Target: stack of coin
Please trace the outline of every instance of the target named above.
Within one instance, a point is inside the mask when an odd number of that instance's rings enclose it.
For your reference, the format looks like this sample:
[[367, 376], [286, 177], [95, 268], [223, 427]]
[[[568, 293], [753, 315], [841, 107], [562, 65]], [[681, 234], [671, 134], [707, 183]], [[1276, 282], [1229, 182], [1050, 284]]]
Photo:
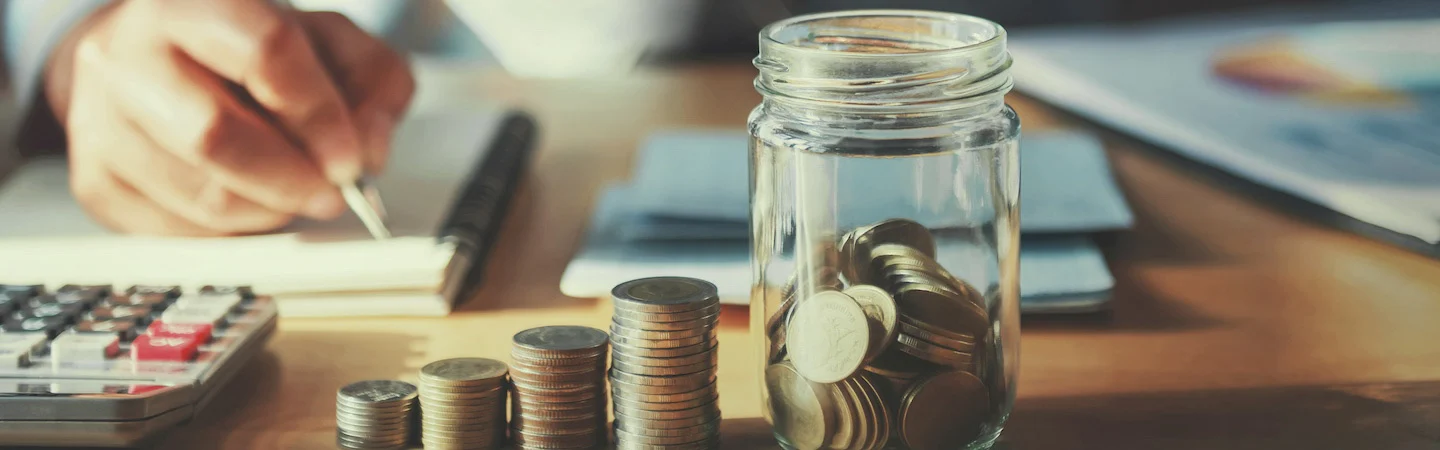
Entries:
[[[796, 448], [867, 449], [886, 444], [873, 438], [895, 435], [908, 448], [938, 448], [959, 445], [979, 435], [992, 412], [984, 365], [991, 327], [985, 296], [935, 261], [937, 249], [934, 238], [924, 226], [906, 219], [892, 219], [850, 230], [834, 246], [839, 256], [816, 261], [835, 261], [843, 282], [839, 288], [822, 277], [792, 277], [781, 290], [781, 301], [766, 322], [770, 361], [765, 380], [776, 434]], [[817, 273], [827, 273], [826, 268], [800, 264]], [[947, 403], [961, 410], [955, 414], [948, 414]], [[883, 426], [870, 421], [887, 420]]]
[[512, 350], [512, 377], [511, 434], [517, 447], [523, 449], [586, 449], [601, 446], [609, 440], [606, 428], [605, 367], [608, 354], [608, 336], [601, 330], [579, 326], [546, 326], [523, 331], [514, 335]]
[[612, 359], [610, 378], [615, 418], [616, 449], [709, 449], [718, 447], [720, 416], [715, 378], [718, 352], [715, 331], [720, 311], [716, 286], [706, 281], [679, 277], [636, 279], [613, 288], [614, 312], [611, 329]]
[[368, 380], [352, 383], [340, 388], [337, 394], [337, 446], [348, 449], [398, 449], [406, 447], [411, 440], [416, 405], [417, 391], [415, 386], [405, 382], [390, 380]]
[[506, 376], [509, 370], [503, 362], [485, 358], [455, 358], [433, 362], [423, 367], [420, 372], [419, 396], [422, 409], [421, 443], [428, 449], [493, 449], [501, 447], [505, 441]]

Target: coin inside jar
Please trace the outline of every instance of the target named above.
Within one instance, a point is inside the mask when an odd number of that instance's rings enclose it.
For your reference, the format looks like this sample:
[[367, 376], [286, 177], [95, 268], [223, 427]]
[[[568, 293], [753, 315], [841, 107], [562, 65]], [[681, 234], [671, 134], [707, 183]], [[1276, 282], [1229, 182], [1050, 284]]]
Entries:
[[808, 449], [817, 449], [828, 445], [837, 423], [837, 414], [825, 388], [802, 377], [792, 364], [788, 363], [771, 364], [767, 369], [765, 375], [774, 429], [777, 435], [793, 448]]
[[822, 383], [834, 383], [853, 375], [863, 366], [871, 341], [869, 320], [857, 302], [849, 296], [837, 291], [825, 291], [813, 295], [796, 305], [786, 333], [788, 353], [797, 370], [809, 380]]
[[939, 450], [951, 448], [957, 443], [970, 441], [978, 437], [989, 410], [989, 397], [987, 389], [980, 379], [969, 373], [956, 371], [942, 373], [918, 382], [906, 393], [900, 408], [900, 431], [905, 444], [915, 450]]
[[896, 304], [889, 293], [877, 287], [868, 285], [858, 285], [846, 289], [842, 292], [853, 298], [864, 312], [871, 324], [871, 347], [865, 358], [867, 362], [874, 359], [887, 349], [895, 339], [898, 328], [898, 316]]

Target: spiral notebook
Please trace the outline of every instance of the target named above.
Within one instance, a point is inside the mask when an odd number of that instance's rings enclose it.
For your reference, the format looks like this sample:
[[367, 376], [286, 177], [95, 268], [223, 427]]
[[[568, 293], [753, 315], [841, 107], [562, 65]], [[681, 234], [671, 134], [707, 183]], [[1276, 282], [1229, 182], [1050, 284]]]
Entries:
[[286, 316], [443, 315], [475, 284], [510, 196], [526, 164], [535, 135], [535, 124], [525, 114], [495, 110], [470, 113], [435, 113], [412, 116], [398, 129], [388, 168], [377, 181], [389, 214], [393, 239], [373, 240], [358, 219], [352, 216], [329, 222], [300, 221], [273, 234], [222, 238], [173, 238], [126, 236], [111, 233], [89, 219], [70, 194], [64, 159], [33, 159], [11, 173], [0, 185], [0, 283], [182, 284], [189, 287], [210, 284], [244, 284], [274, 295]]

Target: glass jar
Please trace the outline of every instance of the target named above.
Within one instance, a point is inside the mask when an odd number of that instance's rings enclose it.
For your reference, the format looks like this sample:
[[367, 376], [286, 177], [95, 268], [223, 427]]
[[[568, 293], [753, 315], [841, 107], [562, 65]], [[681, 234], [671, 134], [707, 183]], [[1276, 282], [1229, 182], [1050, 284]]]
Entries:
[[751, 115], [752, 326], [765, 359], [762, 376], [766, 418], [782, 445], [791, 449], [974, 449], [992, 446], [1013, 406], [1018, 358], [1019, 120], [1003, 99], [1012, 86], [1003, 28], [987, 20], [958, 14], [886, 10], [837, 12], [797, 17], [770, 25], [761, 32], [756, 88], [765, 98]]

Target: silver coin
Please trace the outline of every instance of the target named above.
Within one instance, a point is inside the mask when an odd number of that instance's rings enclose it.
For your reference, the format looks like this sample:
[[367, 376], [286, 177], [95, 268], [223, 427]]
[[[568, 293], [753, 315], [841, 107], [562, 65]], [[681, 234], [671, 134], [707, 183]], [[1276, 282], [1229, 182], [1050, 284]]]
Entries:
[[706, 362], [714, 364], [718, 362], [718, 344], [713, 344], [705, 352], [677, 357], [650, 357], [634, 356], [627, 353], [617, 353], [612, 356], [612, 362], [655, 367], [673, 367], [691, 365]]
[[612, 320], [613, 324], [632, 329], [659, 331], [675, 331], [713, 327], [718, 324], [720, 315], [718, 312], [713, 314], [692, 320], [665, 322], [653, 321], [648, 318], [634, 319], [625, 316], [613, 315]]
[[510, 423], [511, 429], [526, 430], [543, 430], [547, 434], [569, 434], [588, 433], [602, 426], [604, 421], [604, 415], [598, 414], [591, 417], [556, 419], [549, 419], [521, 416], [512, 418]]
[[454, 388], [478, 386], [493, 386], [503, 382], [505, 375], [508, 371], [508, 367], [502, 362], [486, 358], [454, 358], [432, 362], [421, 368], [419, 377], [421, 382], [420, 391], [430, 387], [449, 387]]
[[706, 333], [698, 336], [683, 338], [661, 340], [641, 339], [634, 338], [622, 335], [612, 335], [612, 342], [617, 343], [622, 346], [627, 347], [654, 348], [660, 349], [677, 348], [701, 344], [706, 344], [716, 342], [716, 334], [714, 330], [707, 330]]
[[616, 444], [615, 450], [707, 450], [718, 449], [720, 445], [718, 437], [717, 439], [689, 444], [679, 445], [650, 445], [635, 443]]
[[623, 355], [622, 359], [626, 357], [649, 358], [668, 358], [689, 356], [713, 351], [719, 341], [711, 340], [687, 346], [664, 348], [650, 348], [612, 343], [613, 355]]
[[613, 312], [612, 317], [619, 317], [631, 321], [637, 321], [651, 323], [667, 323], [692, 321], [718, 314], [723, 310], [718, 302], [692, 311], [673, 312], [637, 312], [618, 308]]
[[548, 435], [530, 434], [522, 432], [514, 435], [512, 439], [517, 446], [528, 448], [558, 449], [565, 448], [591, 448], [599, 445], [607, 438], [603, 432], [580, 435]]
[[545, 326], [526, 330], [516, 334], [513, 339], [514, 346], [527, 352], [537, 354], [549, 354], [582, 353], [589, 352], [604, 346], [608, 340], [608, 336], [602, 331], [594, 328], [581, 326]]
[[718, 290], [713, 284], [703, 280], [680, 277], [656, 277], [629, 281], [616, 286], [611, 292], [616, 310], [626, 310], [638, 312], [672, 313], [696, 310], [718, 303]]
[[616, 414], [620, 414], [633, 419], [648, 420], [669, 420], [684, 419], [696, 417], [718, 417], [720, 413], [717, 402], [712, 402], [693, 408], [680, 410], [664, 411], [652, 411], [627, 407], [618, 403], [614, 405], [613, 410]]
[[612, 369], [634, 375], [647, 376], [656, 376], [665, 377], [682, 376], [707, 371], [712, 371], [717, 367], [712, 362], [706, 361], [685, 366], [667, 367], [660, 367], [633, 365], [617, 361], [612, 364]]
[[593, 371], [599, 369], [603, 369], [607, 361], [605, 358], [596, 358], [582, 361], [572, 362], [552, 360], [542, 361], [527, 361], [517, 360], [511, 364], [511, 370], [513, 371], [556, 373], [577, 373]]
[[364, 416], [359, 416], [338, 414], [336, 417], [337, 423], [341, 427], [357, 429], [368, 428], [383, 428], [403, 426], [413, 421], [413, 415], [407, 415], [398, 417], [376, 418], [372, 418]]
[[614, 405], [623, 407], [634, 410], [661, 411], [674, 411], [683, 410], [700, 407], [715, 402], [718, 398], [718, 392], [712, 390], [708, 395], [691, 400], [674, 402], [649, 402], [628, 400], [618, 396], [613, 399]]
[[336, 443], [338, 447], [345, 449], [365, 450], [402, 449], [408, 444], [408, 440], [399, 442], [391, 441], [385, 441], [375, 442], [347, 437], [337, 436]]
[[408, 415], [416, 408], [414, 406], [398, 409], [381, 411], [358, 409], [349, 406], [341, 405], [336, 405], [336, 414], [363, 417], [368, 417], [377, 419], [401, 417]]
[[634, 444], [664, 446], [682, 445], [714, 440], [716, 435], [712, 434], [702, 434], [682, 436], [652, 436], [633, 433], [616, 428], [615, 432], [617, 442], [628, 444]]
[[667, 340], [691, 338], [702, 336], [714, 335], [715, 330], [711, 327], [696, 327], [687, 329], [670, 331], [657, 331], [629, 328], [621, 326], [617, 323], [612, 323], [609, 330], [612, 336], [617, 335], [633, 339], [662, 340]]
[[687, 375], [675, 376], [642, 376], [614, 370], [609, 371], [610, 379], [635, 384], [655, 386], [687, 386], [698, 387], [715, 381], [715, 374], [712, 370]]
[[[631, 423], [626, 423], [616, 422], [615, 430], [623, 430], [631, 434], [638, 435], [663, 437], [684, 436], [710, 435], [719, 433], [721, 421], [719, 419], [693, 426], [667, 429], [661, 428], [654, 428], [643, 426], [636, 426]], [[624, 428], [629, 425], [632, 428]]]
[[408, 442], [409, 435], [381, 437], [368, 437], [356, 436], [344, 433], [337, 433], [337, 441], [346, 443], [351, 446], [376, 446], [399, 445]]
[[711, 384], [686, 392], [671, 392], [655, 394], [651, 393], [639, 392], [639, 388], [649, 388], [649, 386], [630, 385], [636, 387], [616, 386], [612, 398], [632, 402], [657, 403], [665, 403], [688, 402], [707, 397], [717, 392], [716, 386]]
[[512, 371], [512, 382], [518, 384], [541, 383], [599, 383], [603, 378], [604, 370], [596, 369], [588, 372], [574, 373], [555, 373]]
[[418, 392], [416, 387], [412, 384], [401, 381], [391, 380], [366, 380], [348, 384], [340, 388], [337, 393], [337, 399], [361, 405], [368, 404], [386, 405], [406, 402], [413, 399]]
[[618, 428], [633, 429], [639, 427], [655, 429], [674, 429], [692, 427], [716, 421], [721, 417], [717, 410], [716, 414], [706, 414], [693, 417], [677, 419], [648, 419], [636, 418], [628, 416], [622, 411], [615, 411], [615, 423]]
[[465, 402], [482, 400], [503, 397], [506, 393], [504, 389], [494, 389], [480, 392], [452, 393], [434, 392], [426, 391], [419, 398], [420, 402], [440, 400], [447, 402]]
[[628, 396], [637, 395], [666, 395], [687, 394], [700, 389], [709, 388], [713, 388], [713, 379], [709, 382], [700, 382], [693, 384], [669, 385], [649, 385], [630, 382], [612, 377], [610, 380], [612, 391], [617, 395], [624, 395]]

